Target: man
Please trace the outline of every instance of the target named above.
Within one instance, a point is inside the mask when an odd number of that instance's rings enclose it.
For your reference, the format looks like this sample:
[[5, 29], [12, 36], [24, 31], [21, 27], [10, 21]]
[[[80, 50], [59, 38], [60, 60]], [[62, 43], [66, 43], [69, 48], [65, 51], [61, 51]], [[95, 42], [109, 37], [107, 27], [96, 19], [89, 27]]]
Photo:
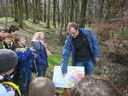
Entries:
[[70, 56], [71, 51], [72, 53], [72, 65], [75, 66], [84, 66], [85, 68], [85, 73], [86, 75], [90, 75], [90, 77], [93, 73], [93, 68], [95, 64], [95, 62], [98, 62], [99, 60], [99, 48], [97, 39], [93, 33], [89, 30], [85, 28], [79, 28], [77, 24], [74, 22], [70, 22], [67, 27], [67, 30], [69, 35], [66, 40], [65, 43], [63, 51], [62, 62], [62, 66], [61, 68], [63, 76], [65, 76], [67, 72], [68, 61]]

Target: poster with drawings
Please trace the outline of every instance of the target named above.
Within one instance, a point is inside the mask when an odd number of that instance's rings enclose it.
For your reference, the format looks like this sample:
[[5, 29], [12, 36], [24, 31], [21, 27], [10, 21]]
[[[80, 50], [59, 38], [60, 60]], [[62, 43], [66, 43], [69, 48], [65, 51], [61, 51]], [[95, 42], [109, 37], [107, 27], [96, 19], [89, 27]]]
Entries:
[[61, 66], [55, 66], [54, 69], [53, 77], [53, 81], [56, 87], [65, 88], [70, 88], [77, 84], [77, 82], [83, 78], [84, 76], [85, 71], [84, 73], [84, 67], [69, 66], [68, 67], [68, 72], [65, 76], [64, 78], [61, 72]]

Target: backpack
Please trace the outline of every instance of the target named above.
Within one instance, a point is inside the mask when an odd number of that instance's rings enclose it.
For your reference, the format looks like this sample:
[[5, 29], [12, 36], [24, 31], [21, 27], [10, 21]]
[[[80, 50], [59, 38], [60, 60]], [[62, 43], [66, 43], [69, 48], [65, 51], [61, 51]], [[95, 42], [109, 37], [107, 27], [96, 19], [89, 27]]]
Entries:
[[21, 92], [20, 91], [19, 86], [18, 86], [12, 82], [5, 81], [6, 82], [2, 81], [4, 82], [1, 82], [1, 84], [7, 84], [15, 88], [17, 91], [19, 95], [20, 96], [21, 96]]

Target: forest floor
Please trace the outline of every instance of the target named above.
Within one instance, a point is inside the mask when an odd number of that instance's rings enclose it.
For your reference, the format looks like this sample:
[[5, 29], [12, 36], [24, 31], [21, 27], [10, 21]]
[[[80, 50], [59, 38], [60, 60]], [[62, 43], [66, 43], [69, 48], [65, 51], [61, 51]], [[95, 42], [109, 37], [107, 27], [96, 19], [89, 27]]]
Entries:
[[[126, 64], [120, 64], [119, 62], [115, 62], [118, 61], [114, 58], [116, 57], [112, 51], [111, 39], [106, 41], [105, 41], [100, 44], [100, 49], [101, 53], [100, 62], [97, 63], [95, 68], [94, 71], [94, 76], [98, 78], [104, 78], [110, 81], [120, 89], [125, 95], [126, 96], [128, 96], [128, 66], [124, 65]], [[41, 22], [38, 24], [33, 24], [31, 20], [23, 20], [23, 24], [24, 28], [19, 30], [27, 37], [27, 41], [26, 44], [29, 48], [30, 46], [31, 40], [34, 33], [37, 32], [41, 31], [45, 33], [46, 43], [47, 41], [47, 46], [50, 51], [52, 54], [49, 59], [49, 67], [47, 71], [47, 76], [51, 78], [52, 80], [53, 73], [53, 69], [55, 65], [61, 65], [61, 57], [63, 46], [63, 45], [60, 41], [59, 31], [60, 31], [59, 27], [55, 28], [51, 25], [51, 28], [49, 29], [46, 28], [46, 24]], [[59, 88], [58, 87], [56, 91], [58, 95], [56, 96], [63, 96], [63, 89]], [[8, 18], [8, 26], [10, 26], [12, 24], [18, 25], [17, 23], [13, 21], [14, 20], [10, 18], [9, 20]], [[4, 27], [5, 23], [5, 18], [0, 18], [0, 26]], [[36, 75], [36, 74], [33, 74], [35, 79]], [[64, 31], [65, 33], [67, 32], [65, 31]], [[70, 63], [71, 65], [71, 62]]]

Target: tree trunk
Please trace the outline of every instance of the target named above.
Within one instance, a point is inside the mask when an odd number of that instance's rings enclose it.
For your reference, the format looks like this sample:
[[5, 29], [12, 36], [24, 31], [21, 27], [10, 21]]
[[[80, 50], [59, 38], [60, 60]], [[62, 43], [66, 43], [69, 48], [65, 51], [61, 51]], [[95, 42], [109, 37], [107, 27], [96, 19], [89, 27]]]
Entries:
[[46, 16], [47, 18], [46, 14], [47, 15], [46, 11], [47, 7], [46, 4], [47, 6], [46, 1], [47, 0], [44, 0], [44, 21], [45, 23], [47, 19]]
[[56, 5], [57, 1], [55, 0], [53, 0], [53, 25], [56, 29]]
[[80, 27], [85, 27], [86, 21], [86, 10], [87, 0], [82, 0], [81, 10], [80, 17], [81, 20], [79, 24], [80, 24]]
[[39, 18], [40, 14], [39, 10], [40, 12], [39, 7], [39, 0], [35, 0], [35, 4], [36, 16], [36, 20], [37, 22], [35, 23], [39, 23]]
[[47, 26], [45, 27], [50, 28], [50, 0], [48, 0], [48, 7], [47, 20]]
[[67, 0], [65, 0], [65, 7], [67, 8], [64, 8], [64, 28], [66, 31], [67, 23], [67, 17], [68, 19], [67, 12], [68, 8], [67, 3], [68, 5]]
[[63, 42], [64, 41], [62, 31], [63, 33], [64, 21], [64, 16], [66, 5], [66, 0], [64, 0], [63, 2], [62, 0], [62, 5], [61, 16], [60, 21], [61, 21], [60, 34], [60, 42]]
[[35, 0], [32, 0], [32, 3], [33, 7], [32, 5], [33, 11], [33, 23], [36, 23], [36, 18], [35, 5]]
[[22, 13], [23, 9], [22, 10], [23, 6], [22, 8], [23, 4], [23, 0], [18, 0], [19, 10], [19, 21], [18, 21], [20, 29], [21, 28], [23, 28], [22, 17], [23, 19], [23, 11]]
[[70, 22], [73, 22], [74, 14], [74, 3], [73, 5], [74, 1], [73, 3], [74, 0], [69, 1], [72, 3], [70, 4], [71, 6], [70, 18]]
[[42, 20], [43, 13], [43, 9], [42, 0], [39, 0], [39, 20]]
[[14, 0], [14, 13], [15, 11], [14, 17], [14, 21], [17, 22], [18, 22], [18, 4], [17, 6], [18, 0]]
[[59, 0], [57, 2], [57, 13], [58, 21], [57, 19], [58, 23], [58, 26], [60, 26], [60, 11], [59, 4], [60, 6]]
[[25, 19], [27, 20], [29, 18], [28, 13], [28, 0], [24, 0], [25, 6], [25, 15], [26, 15]]
[[13, 19], [13, 2], [14, 1], [10, 0], [11, 6], [11, 13]]
[[114, 17], [115, 13], [114, 15], [114, 12], [112, 12], [113, 6], [112, 8], [114, 1], [112, 0], [104, 0], [104, 6], [103, 10], [104, 20], [109, 21], [110, 18]]
[[79, 10], [79, 2], [76, 0], [74, 1], [75, 5], [74, 3], [75, 7], [75, 9], [74, 18], [76, 20], [74, 20], [77, 24], [78, 22]]
[[98, 14], [99, 20], [99, 24], [101, 20], [101, 19], [103, 16], [103, 8], [104, 0], [99, 0], [99, 4], [97, 5], [101, 6], [99, 8]]
[[3, 17], [4, 15], [2, 5], [1, 1], [0, 3], [0, 17]]

